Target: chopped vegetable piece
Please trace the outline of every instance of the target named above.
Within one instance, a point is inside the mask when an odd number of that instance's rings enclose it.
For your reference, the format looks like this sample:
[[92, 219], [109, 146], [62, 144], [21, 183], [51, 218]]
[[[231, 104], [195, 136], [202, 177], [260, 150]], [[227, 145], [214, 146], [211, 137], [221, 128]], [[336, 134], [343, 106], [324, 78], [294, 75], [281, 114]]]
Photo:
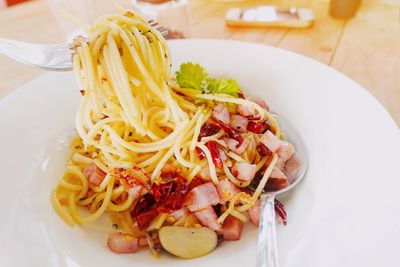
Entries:
[[237, 98], [240, 91], [240, 87], [238, 83], [235, 80], [223, 78], [219, 78], [221, 79], [208, 79], [207, 81], [208, 83], [206, 89], [206, 93], [219, 94], [225, 94], [230, 95]]
[[180, 65], [180, 70], [176, 72], [176, 79], [178, 84], [183, 88], [193, 88], [202, 91], [203, 89], [204, 84], [208, 75], [204, 68], [198, 64], [195, 64], [188, 62]]

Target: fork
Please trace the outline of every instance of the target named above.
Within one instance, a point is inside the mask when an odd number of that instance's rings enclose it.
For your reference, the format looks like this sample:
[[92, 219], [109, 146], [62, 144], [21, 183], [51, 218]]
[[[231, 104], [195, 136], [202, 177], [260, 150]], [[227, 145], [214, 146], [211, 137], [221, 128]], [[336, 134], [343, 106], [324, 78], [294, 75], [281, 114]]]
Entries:
[[[54, 71], [68, 71], [72, 70], [71, 51], [71, 43], [53, 44], [39, 44], [24, 42], [2, 38], [0, 38], [0, 53], [1, 53], [17, 61], [37, 67], [45, 70]], [[168, 30], [158, 24], [157, 22], [151, 20], [147, 22], [165, 37], [168, 35]]]

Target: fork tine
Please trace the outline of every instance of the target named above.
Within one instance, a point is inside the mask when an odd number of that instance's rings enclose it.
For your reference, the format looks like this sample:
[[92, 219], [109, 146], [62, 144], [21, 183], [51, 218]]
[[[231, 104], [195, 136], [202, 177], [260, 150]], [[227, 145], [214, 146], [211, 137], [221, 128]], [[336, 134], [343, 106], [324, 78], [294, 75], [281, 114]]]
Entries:
[[158, 23], [158, 22], [151, 19], [147, 21], [150, 26], [154, 28], [158, 31], [165, 37], [168, 35], [168, 29], [165, 28]]

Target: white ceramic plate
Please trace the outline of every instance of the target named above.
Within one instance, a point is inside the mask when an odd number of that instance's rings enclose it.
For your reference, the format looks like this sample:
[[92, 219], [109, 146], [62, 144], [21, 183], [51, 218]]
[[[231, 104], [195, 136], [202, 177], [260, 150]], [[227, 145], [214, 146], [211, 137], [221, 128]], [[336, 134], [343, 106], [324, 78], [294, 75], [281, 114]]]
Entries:
[[[375, 99], [359, 86], [343, 75], [321, 64], [301, 56], [270, 47], [242, 42], [207, 40], [170, 41], [174, 65], [187, 61], [199, 62], [213, 75], [224, 75], [235, 78], [247, 92], [263, 97], [274, 111], [288, 119], [300, 132], [309, 150], [310, 166], [305, 179], [294, 192], [281, 198], [287, 205], [289, 224], [285, 227], [279, 226], [278, 238], [280, 250], [281, 266], [349, 266], [398, 266], [398, 245], [400, 241], [400, 166], [399, 162], [400, 140], [399, 130], [389, 115]], [[63, 172], [68, 152], [67, 143], [74, 126], [74, 119], [79, 100], [79, 92], [72, 73], [49, 73], [27, 84], [4, 99], [0, 101], [0, 215], [0, 266], [189, 266], [255, 266], [256, 228], [249, 224], [240, 241], [225, 243], [208, 256], [188, 261], [164, 255], [161, 260], [153, 259], [147, 249], [132, 255], [115, 255], [106, 248], [106, 231], [97, 224], [81, 228], [70, 228], [57, 217], [49, 202], [50, 192]]]

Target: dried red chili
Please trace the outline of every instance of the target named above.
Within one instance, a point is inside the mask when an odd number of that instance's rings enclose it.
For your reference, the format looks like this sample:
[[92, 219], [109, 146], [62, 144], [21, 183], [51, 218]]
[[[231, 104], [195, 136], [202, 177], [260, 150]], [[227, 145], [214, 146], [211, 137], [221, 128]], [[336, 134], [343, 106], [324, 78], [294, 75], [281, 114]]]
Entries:
[[265, 132], [270, 128], [268, 124], [269, 123], [263, 122], [259, 122], [251, 121], [248, 123], [247, 130], [256, 134], [261, 134]]
[[201, 139], [201, 138], [213, 135], [219, 132], [221, 128], [221, 127], [216, 124], [212, 123], [206, 123], [204, 124], [203, 124], [200, 130], [199, 136], [198, 137], [198, 141], [202, 140]]
[[287, 223], [287, 214], [284, 206], [281, 202], [276, 199], [275, 198], [274, 204], [275, 210], [277, 214], [282, 220], [283, 224], [286, 225]]
[[206, 145], [210, 152], [213, 162], [216, 167], [221, 168], [223, 167], [223, 162], [220, 156], [220, 154], [219, 150], [215, 141], [211, 140], [206, 143]]

